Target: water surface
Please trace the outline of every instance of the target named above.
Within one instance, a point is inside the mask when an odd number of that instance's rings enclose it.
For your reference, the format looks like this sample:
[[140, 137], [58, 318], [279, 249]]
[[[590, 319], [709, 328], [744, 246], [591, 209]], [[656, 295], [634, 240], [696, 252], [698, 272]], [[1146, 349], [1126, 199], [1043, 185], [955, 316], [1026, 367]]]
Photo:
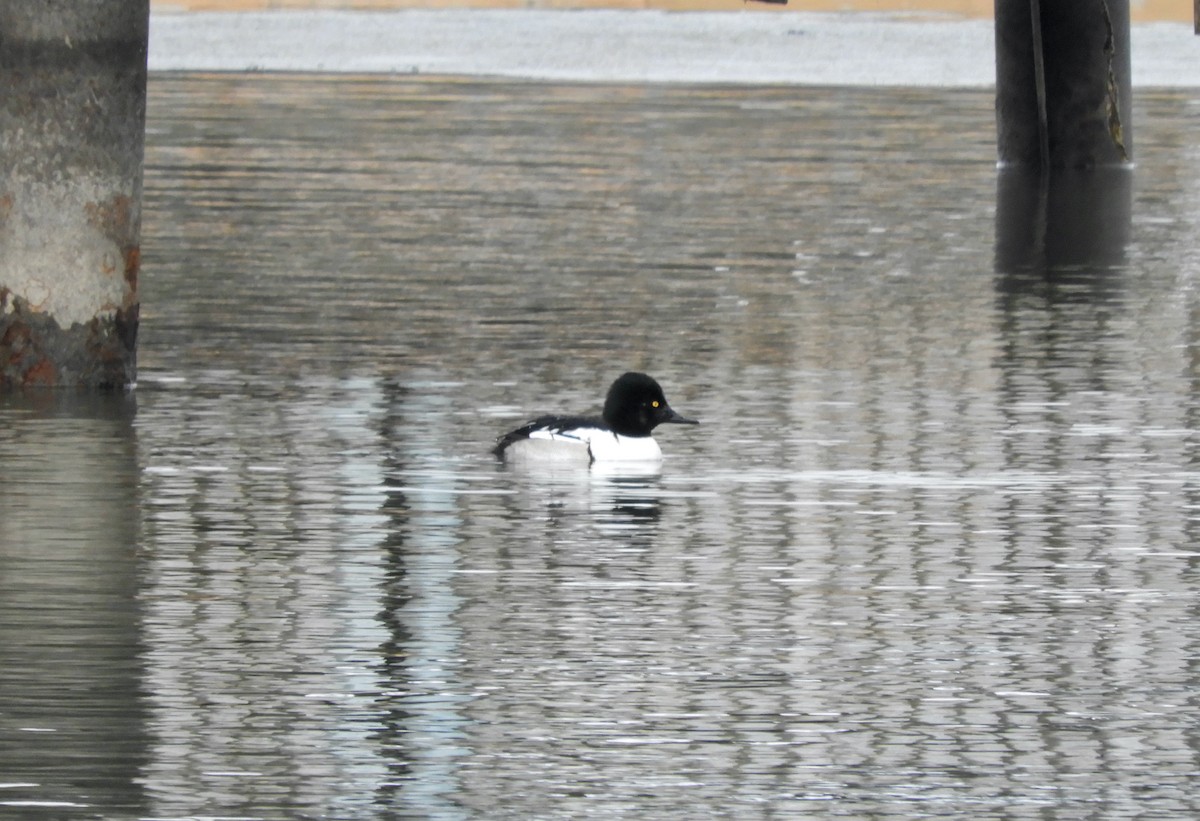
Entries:
[[[23, 818], [249, 818], [1165, 818], [1197, 814], [1200, 471], [1197, 308], [1200, 99], [1194, 93], [1140, 92], [1136, 108], [1139, 167], [1112, 180], [1056, 187], [1047, 224], [1030, 189], [997, 178], [990, 92], [525, 83], [404, 77], [156, 74], [150, 85], [140, 386], [131, 398], [25, 397], [0, 400], [0, 808]], [[650, 475], [530, 474], [498, 466], [487, 452], [494, 436], [537, 412], [594, 410], [610, 380], [627, 368], [655, 374], [676, 409], [704, 424], [662, 431], [663, 469]]]

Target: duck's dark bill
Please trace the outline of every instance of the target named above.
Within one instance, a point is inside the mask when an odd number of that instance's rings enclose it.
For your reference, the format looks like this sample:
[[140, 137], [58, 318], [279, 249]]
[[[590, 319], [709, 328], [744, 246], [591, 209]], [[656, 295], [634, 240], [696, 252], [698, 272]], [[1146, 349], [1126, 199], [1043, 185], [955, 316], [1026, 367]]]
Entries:
[[666, 423], [689, 424], [700, 424], [698, 420], [686, 418], [680, 415], [672, 410], [667, 418], [662, 421]]

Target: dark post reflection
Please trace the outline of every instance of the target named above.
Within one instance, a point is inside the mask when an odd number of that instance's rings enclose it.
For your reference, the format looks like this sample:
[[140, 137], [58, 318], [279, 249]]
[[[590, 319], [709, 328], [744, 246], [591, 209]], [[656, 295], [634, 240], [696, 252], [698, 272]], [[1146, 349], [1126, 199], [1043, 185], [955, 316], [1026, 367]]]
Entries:
[[[1085, 171], [1055, 171], [1046, 179], [1014, 169], [998, 174], [995, 257], [999, 348], [997, 402], [1004, 422], [1000, 445], [1008, 469], [1052, 478], [1085, 473], [1097, 488], [1088, 500], [1098, 521], [1118, 520], [1108, 490], [1124, 482], [1123, 463], [1112, 458], [1113, 437], [1077, 436], [1079, 423], [1109, 422], [1118, 418], [1104, 398], [1121, 392], [1115, 381], [1128, 370], [1121, 324], [1130, 234], [1133, 172], [1129, 167], [1109, 167]], [[1079, 486], [1062, 481], [1049, 484], [1041, 493], [1008, 495], [1001, 513], [1005, 558], [999, 567], [1018, 576], [1032, 566], [1057, 567], [1066, 560], [1105, 567], [1110, 555], [1109, 539], [1082, 533], [1067, 511], [1079, 506]], [[1073, 635], [1078, 630], [1070, 607], [1048, 595], [1038, 617], [1047, 637]], [[1119, 674], [1115, 663], [1098, 642], [1086, 651], [1094, 678], [1107, 681]], [[1062, 731], [1046, 712], [1030, 724], [1046, 750], [1059, 746]], [[1047, 581], [1063, 590], [1072, 583], [1067, 574], [1048, 573]], [[1016, 596], [1004, 606], [1007, 613], [1021, 613], [1028, 604]], [[1102, 739], [1102, 759], [1116, 761], [1117, 753]]]
[[387, 641], [380, 647], [382, 680], [380, 689], [392, 695], [379, 699], [382, 709], [377, 737], [381, 747], [387, 751], [387, 764], [390, 778], [378, 788], [376, 799], [381, 807], [389, 808], [405, 801], [404, 788], [414, 777], [415, 750], [409, 740], [413, 732], [414, 714], [410, 706], [414, 689], [409, 672], [414, 634], [404, 617], [404, 610], [414, 598], [408, 569], [407, 540], [412, 509], [405, 487], [403, 455], [394, 444], [404, 438], [403, 408], [407, 391], [398, 381], [389, 378], [380, 385], [385, 399], [379, 434], [386, 446], [384, 490], [385, 500], [381, 511], [390, 522], [382, 547], [386, 569], [384, 587], [381, 593], [383, 608], [377, 617], [387, 629]]
[[0, 772], [6, 785], [0, 799], [24, 807], [22, 817], [59, 817], [84, 811], [89, 817], [140, 817], [147, 807], [139, 780], [146, 757], [145, 707], [142, 695], [141, 619], [138, 601], [138, 475], [132, 398], [123, 394], [83, 394], [47, 392], [33, 397], [0, 399], [0, 659]]
[[1047, 177], [1015, 168], [1001, 169], [997, 182], [995, 265], [1003, 356], [1000, 366], [1004, 375], [1006, 404], [1031, 397], [1017, 394], [1039, 384], [1047, 401], [1059, 401], [1062, 393], [1078, 386], [1060, 384], [1064, 366], [1073, 365], [1090, 388], [1101, 388], [1112, 324], [1123, 289], [1131, 222], [1133, 168], [1113, 166], [1084, 171], [1056, 170]]
[[[1118, 371], [1119, 340], [1115, 338], [1114, 320], [1120, 316], [1130, 232], [1133, 172], [1129, 166], [1112, 166], [1084, 171], [1055, 170], [1047, 178], [1018, 169], [1002, 169], [997, 180], [995, 263], [1001, 357], [998, 363], [1001, 379], [999, 399], [1011, 430], [1029, 420], [1012, 410], [1019, 405], [1043, 408], [1048, 415], [1082, 391], [1105, 391], [1111, 374]], [[1087, 455], [1076, 451], [1078, 440], [1056, 434], [1041, 442], [1008, 438], [1006, 461], [1015, 468], [1024, 466], [1056, 471]]]

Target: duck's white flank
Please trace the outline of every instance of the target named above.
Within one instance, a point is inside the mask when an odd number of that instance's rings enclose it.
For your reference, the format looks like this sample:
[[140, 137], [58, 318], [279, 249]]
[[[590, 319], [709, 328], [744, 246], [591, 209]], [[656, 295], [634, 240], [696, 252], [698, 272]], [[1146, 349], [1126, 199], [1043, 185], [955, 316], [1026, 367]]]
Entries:
[[637, 437], [623, 436], [601, 428], [581, 427], [562, 431], [549, 429], [532, 430], [527, 439], [514, 442], [506, 450], [510, 458], [562, 462], [581, 460], [587, 462], [629, 462], [662, 461], [661, 449], [653, 437]]
[[579, 439], [541, 431], [536, 431], [527, 438], [512, 442], [504, 451], [504, 459], [512, 464], [523, 465], [567, 466], [572, 465], [587, 466], [592, 460], [587, 442]]

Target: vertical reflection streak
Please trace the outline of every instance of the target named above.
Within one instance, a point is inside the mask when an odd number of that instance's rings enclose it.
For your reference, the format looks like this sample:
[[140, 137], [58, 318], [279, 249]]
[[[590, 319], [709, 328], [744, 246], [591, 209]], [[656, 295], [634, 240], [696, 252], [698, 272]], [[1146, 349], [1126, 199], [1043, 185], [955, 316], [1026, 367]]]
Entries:
[[463, 708], [470, 699], [459, 676], [462, 664], [462, 631], [457, 622], [462, 603], [455, 589], [462, 518], [458, 509], [459, 477], [449, 468], [437, 467], [450, 449], [441, 426], [431, 420], [442, 419], [452, 400], [429, 384], [403, 385], [385, 380], [381, 439], [387, 455], [383, 486], [386, 494], [381, 510], [386, 520], [384, 543], [386, 572], [379, 618], [389, 633], [382, 645], [383, 663], [380, 680], [382, 719], [381, 738], [388, 759], [389, 777], [378, 789], [377, 801], [392, 810], [408, 808], [429, 818], [450, 819], [466, 817], [458, 803], [460, 788], [457, 772], [466, 753]]

